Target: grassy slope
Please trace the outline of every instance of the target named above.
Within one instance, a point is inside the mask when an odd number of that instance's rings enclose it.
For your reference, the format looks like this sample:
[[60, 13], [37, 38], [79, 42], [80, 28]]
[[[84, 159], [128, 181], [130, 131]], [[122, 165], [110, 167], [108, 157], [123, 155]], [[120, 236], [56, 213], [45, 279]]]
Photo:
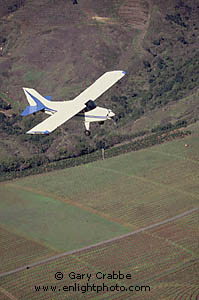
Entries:
[[[103, 161], [94, 162], [87, 165], [36, 176], [32, 176], [18, 181], [14, 181], [13, 184], [25, 189], [29, 188], [61, 197], [68, 198], [76, 205], [82, 205], [87, 208], [96, 210], [98, 212], [116, 220], [122, 224], [128, 224], [131, 228], [135, 228], [154, 223], [182, 212], [197, 205], [198, 199], [198, 190], [197, 186], [198, 176], [198, 149], [199, 143], [197, 137], [197, 129], [193, 135], [184, 139], [152, 147], [153, 148], [130, 153]], [[185, 143], [189, 144], [189, 147], [184, 147]]]
[[[191, 100], [192, 96], [196, 91], [197, 81], [188, 74], [186, 68], [194, 73], [197, 67], [195, 62], [187, 67], [182, 64], [190, 60], [197, 48], [196, 38], [197, 34], [198, 10], [193, 1], [189, 0], [186, 5], [193, 7], [190, 15], [186, 7], [175, 8], [177, 2], [167, 1], [167, 9], [166, 11], [164, 1], [127, 1], [121, 2], [117, 0], [109, 1], [105, 0], [101, 1], [83, 0], [77, 5], [72, 5], [72, 1], [53, 1], [43, 0], [38, 4], [31, 0], [26, 2], [23, 6], [12, 14], [4, 16], [1, 20], [2, 24], [0, 34], [0, 38], [7, 38], [0, 59], [0, 70], [1, 93], [9, 99], [13, 108], [10, 112], [19, 114], [26, 104], [21, 87], [26, 85], [35, 88], [44, 95], [50, 94], [56, 99], [70, 99], [79, 93], [105, 71], [116, 69], [127, 69], [127, 76], [100, 99], [100, 104], [114, 109], [118, 117], [122, 117], [118, 121], [118, 133], [126, 133], [133, 130], [140, 131], [145, 124], [144, 120], [136, 123], [136, 110], [142, 108], [147, 104], [146, 113], [150, 111], [155, 102], [173, 101], [175, 95], [179, 93], [178, 88], [182, 89], [182, 97], [187, 94], [186, 103], [187, 108], [192, 108]], [[35, 154], [42, 154], [41, 142], [36, 143], [30, 138], [27, 142], [22, 134], [34, 125], [31, 116], [15, 122], [22, 128], [19, 136], [0, 132], [3, 141], [0, 146], [1, 153], [0, 160], [13, 155], [29, 157]], [[52, 140], [49, 142], [47, 155], [59, 154], [60, 149], [74, 152], [82, 137], [83, 125], [76, 126], [73, 121], [68, 123], [51, 135]], [[102, 130], [93, 125], [93, 138], [86, 141], [91, 146], [115, 130], [114, 125], [108, 121]], [[183, 84], [175, 83], [173, 90], [158, 96], [159, 91], [164, 89], [165, 82], [175, 81], [177, 72], [185, 77]], [[165, 19], [166, 13], [173, 15], [179, 13], [188, 26], [187, 28]], [[167, 119], [168, 115], [166, 111], [162, 114], [161, 108], [156, 123]], [[9, 148], [9, 154], [5, 154], [6, 144], [3, 140], [8, 140], [15, 145]], [[126, 96], [127, 100], [111, 101], [112, 96]], [[159, 59], [163, 59], [166, 65], [165, 69], [159, 69]], [[148, 83], [151, 76], [156, 78], [155, 88]], [[148, 61], [151, 65], [151, 72], [144, 67], [143, 61]], [[154, 93], [153, 99], [148, 102], [147, 97], [147, 92]], [[189, 44], [184, 44], [178, 40], [182, 35]], [[159, 45], [154, 45], [154, 41], [164, 38]], [[188, 117], [188, 121], [193, 121], [193, 110]], [[179, 118], [187, 118], [184, 111]], [[191, 81], [186, 84], [187, 76]], [[166, 61], [169, 56], [173, 61]], [[151, 127], [149, 120], [146, 127]], [[39, 116], [38, 122], [43, 118]], [[181, 110], [181, 104], [177, 107]], [[137, 94], [136, 98], [131, 96]], [[150, 118], [150, 114], [145, 117]]]
[[[128, 232], [128, 229], [110, 220], [106, 219], [86, 210], [58, 201], [55, 199], [51, 198], [28, 191], [24, 191], [17, 188], [2, 186], [0, 191], [4, 201], [1, 202], [0, 222], [4, 227], [14, 231], [36, 241], [41, 242], [48, 247], [55, 249], [58, 251], [68, 251], [79, 248]], [[11, 206], [13, 210], [9, 210]]]
[[[151, 112], [146, 113], [146, 114], [135, 122], [132, 122], [131, 130], [134, 132], [137, 132], [141, 130], [149, 130], [154, 127], [160, 124], [165, 124], [169, 122], [173, 123], [181, 119], [185, 119], [189, 122], [191, 123], [197, 120], [198, 113], [199, 107], [198, 99], [199, 95], [198, 91], [192, 95], [185, 97], [181, 99], [176, 103], [171, 104], [166, 107], [157, 109]], [[125, 128], [117, 130], [120, 132], [124, 132], [127, 127], [128, 126], [124, 126], [124, 127]]]

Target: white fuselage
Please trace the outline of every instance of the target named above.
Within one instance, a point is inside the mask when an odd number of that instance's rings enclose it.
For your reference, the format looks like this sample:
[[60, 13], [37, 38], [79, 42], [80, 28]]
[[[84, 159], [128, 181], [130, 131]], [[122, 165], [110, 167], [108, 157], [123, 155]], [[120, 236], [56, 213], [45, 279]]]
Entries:
[[89, 111], [82, 113], [77, 114], [75, 117], [75, 119], [79, 120], [83, 120], [82, 119], [86, 122], [97, 122], [104, 121], [108, 119], [109, 119], [115, 115], [111, 110], [105, 108], [99, 107], [97, 107]]
[[[112, 110], [100, 107], [96, 107], [88, 111], [82, 112], [79, 113], [74, 116], [74, 119], [79, 121], [83, 121], [87, 130], [89, 130], [89, 123], [94, 122], [101, 122], [105, 121], [114, 117], [115, 115]], [[45, 113], [51, 115], [60, 110], [64, 111], [64, 110], [68, 111], [69, 110], [71, 106], [71, 102], [73, 102], [73, 106], [76, 103], [71, 100], [69, 101], [48, 101], [46, 106]], [[86, 104], [85, 107], [86, 109]]]

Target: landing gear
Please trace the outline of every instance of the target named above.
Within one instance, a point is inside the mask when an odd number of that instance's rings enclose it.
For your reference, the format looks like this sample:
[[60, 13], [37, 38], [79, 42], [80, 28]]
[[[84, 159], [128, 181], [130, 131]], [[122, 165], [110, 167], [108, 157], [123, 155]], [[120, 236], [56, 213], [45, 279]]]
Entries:
[[90, 136], [91, 133], [90, 130], [85, 130], [85, 134], [86, 136]]
[[85, 129], [86, 127], [85, 134], [86, 136], [90, 136], [91, 133], [89, 129], [90, 127], [90, 122], [85, 122]]

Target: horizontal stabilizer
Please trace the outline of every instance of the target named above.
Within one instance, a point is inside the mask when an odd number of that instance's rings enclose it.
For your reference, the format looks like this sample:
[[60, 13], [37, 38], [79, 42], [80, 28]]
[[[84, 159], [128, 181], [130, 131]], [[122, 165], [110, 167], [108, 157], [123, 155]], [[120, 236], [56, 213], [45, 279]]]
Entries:
[[23, 112], [22, 111], [21, 116], [26, 116], [37, 112], [45, 108], [45, 106], [42, 107], [42, 105], [37, 105], [35, 106], [27, 106]]
[[[56, 111], [47, 107], [49, 101], [51, 101], [51, 96], [47, 96], [45, 97], [41, 96], [38, 92], [33, 89], [25, 88], [23, 88], [24, 91], [30, 106], [27, 106], [23, 112], [22, 111], [21, 116], [26, 116], [35, 113], [44, 109], [44, 110], [51, 111]], [[46, 101], [47, 99], [48, 101]]]

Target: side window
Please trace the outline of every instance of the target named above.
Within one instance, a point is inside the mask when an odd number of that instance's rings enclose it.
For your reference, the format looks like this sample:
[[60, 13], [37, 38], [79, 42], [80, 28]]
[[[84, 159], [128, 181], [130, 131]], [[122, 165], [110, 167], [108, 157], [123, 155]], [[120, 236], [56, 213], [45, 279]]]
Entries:
[[96, 108], [96, 103], [95, 105], [94, 101], [90, 100], [86, 103], [86, 111], [88, 111], [92, 110]]
[[84, 113], [92, 110], [96, 108], [96, 105], [93, 100], [90, 100], [84, 104], [87, 106], [79, 113]]

